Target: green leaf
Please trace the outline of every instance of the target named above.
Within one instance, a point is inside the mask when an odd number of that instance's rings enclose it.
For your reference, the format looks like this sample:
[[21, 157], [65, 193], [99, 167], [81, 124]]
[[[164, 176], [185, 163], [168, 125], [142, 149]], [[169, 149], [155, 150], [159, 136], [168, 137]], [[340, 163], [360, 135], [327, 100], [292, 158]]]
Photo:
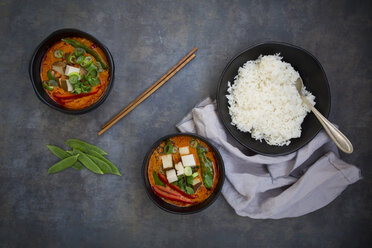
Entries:
[[121, 176], [121, 174], [116, 166], [110, 161], [102, 155], [99, 153], [93, 150], [89, 150], [87, 153], [98, 158], [102, 160], [108, 164], [110, 165], [112, 173], [113, 174]]
[[71, 156], [64, 159], [58, 162], [52, 166], [48, 169], [48, 173], [51, 174], [59, 172], [63, 170], [72, 166], [77, 160], [79, 156], [80, 155], [74, 155], [76, 156]]
[[78, 160], [87, 168], [93, 172], [97, 174], [103, 174], [102, 170], [98, 167], [98, 165], [89, 158], [88, 155], [81, 151], [77, 149], [74, 149], [73, 152], [79, 154]]
[[207, 158], [206, 154], [208, 151], [208, 149], [198, 144], [196, 150], [197, 148], [197, 152], [199, 159], [201, 171], [201, 175], [203, 182], [204, 186], [208, 189], [212, 188], [213, 184], [213, 165], [211, 161]]
[[165, 186], [165, 185], [160, 179], [155, 171], [153, 173], [153, 177], [156, 185], [158, 185]]
[[191, 187], [187, 186], [185, 188], [185, 192], [188, 194], [194, 194], [194, 191]]
[[69, 139], [65, 142], [66, 144], [66, 145], [73, 149], [78, 149], [86, 153], [87, 153], [90, 151], [95, 151], [102, 155], [107, 155], [107, 153], [105, 151], [98, 147], [77, 139]]
[[[68, 152], [57, 146], [51, 145], [47, 145], [48, 149], [59, 158], [62, 159], [64, 159], [73, 155], [73, 154]], [[79, 170], [83, 169], [83, 167], [80, 162], [76, 161], [74, 165], [72, 165], [72, 168]]]
[[192, 176], [188, 176], [186, 177], [186, 181], [188, 185], [192, 185], [194, 177], [191, 175]]
[[76, 170], [82, 170], [84, 167], [81, 163], [77, 161], [78, 162], [74, 162], [76, 163], [71, 167], [74, 168]]
[[96, 163], [103, 173], [108, 173], [113, 174], [115, 173], [112, 173], [110, 165], [105, 162], [102, 160], [94, 156], [87, 154], [90, 159]]

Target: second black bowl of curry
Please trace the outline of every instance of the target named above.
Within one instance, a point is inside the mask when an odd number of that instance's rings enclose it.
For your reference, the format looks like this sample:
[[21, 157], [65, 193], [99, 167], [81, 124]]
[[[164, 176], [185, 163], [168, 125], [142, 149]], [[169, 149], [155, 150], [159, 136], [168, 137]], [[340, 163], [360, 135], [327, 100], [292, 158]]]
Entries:
[[[195, 134], [187, 133], [179, 133], [165, 136], [161, 138], [154, 143], [149, 151], [145, 157], [143, 164], [142, 171], [144, 182], [146, 188], [146, 192], [152, 201], [160, 208], [168, 212], [178, 214], [189, 214], [198, 212], [203, 210], [210, 206], [218, 197], [220, 195], [224, 180], [225, 176], [224, 164], [221, 156], [216, 147], [210, 142], [205, 138]], [[208, 148], [209, 158], [213, 157], [214, 167], [214, 171], [217, 175], [213, 184], [212, 192], [209, 193], [207, 198], [195, 204], [187, 206], [182, 206], [169, 203], [172, 201], [166, 201], [161, 197], [156, 194], [153, 189], [154, 185], [154, 180], [149, 178], [153, 177], [152, 172], [153, 170], [149, 167], [153, 166], [152, 156], [158, 152], [158, 147], [168, 140], [174, 138], [176, 141], [176, 146], [180, 138], [183, 137], [188, 140], [192, 139], [200, 142], [200, 143]], [[188, 141], [181, 143], [184, 145], [188, 143]], [[193, 153], [196, 158], [195, 152], [191, 151], [191, 155]], [[200, 162], [199, 159], [196, 160], [200, 163]], [[199, 192], [195, 192], [196, 194]], [[196, 200], [199, 198], [195, 198]]]

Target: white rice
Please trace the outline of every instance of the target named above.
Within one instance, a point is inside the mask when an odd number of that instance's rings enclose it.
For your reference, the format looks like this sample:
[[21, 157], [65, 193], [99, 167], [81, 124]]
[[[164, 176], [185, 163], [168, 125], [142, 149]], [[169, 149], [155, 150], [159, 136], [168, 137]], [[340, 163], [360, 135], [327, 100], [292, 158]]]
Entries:
[[[253, 138], [262, 141], [263, 138], [270, 145], [282, 146], [290, 144], [290, 139], [301, 137], [301, 125], [305, 117], [310, 110], [303, 104], [295, 86], [295, 81], [299, 78], [299, 74], [289, 63], [283, 62], [279, 54], [274, 55], [260, 56], [256, 61], [249, 61], [240, 67], [232, 85], [228, 81], [228, 96], [229, 110], [232, 120], [232, 125], [235, 125], [241, 132], [250, 132]], [[316, 105], [314, 101], [315, 97], [305, 89], [304, 93], [312, 105]]]

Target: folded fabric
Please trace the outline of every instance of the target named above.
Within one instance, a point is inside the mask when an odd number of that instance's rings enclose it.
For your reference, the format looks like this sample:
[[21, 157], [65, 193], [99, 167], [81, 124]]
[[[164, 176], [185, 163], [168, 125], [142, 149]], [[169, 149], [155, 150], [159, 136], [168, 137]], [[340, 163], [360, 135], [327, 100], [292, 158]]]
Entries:
[[254, 154], [237, 143], [225, 130], [216, 111], [216, 104], [208, 97], [198, 105], [175, 126], [182, 132], [189, 132], [196, 133], [211, 140], [220, 152], [225, 164], [226, 178], [223, 188], [222, 193], [227, 201], [234, 209], [238, 215], [261, 219], [269, 218], [276, 219], [301, 216], [316, 210], [328, 204], [333, 200], [349, 185], [361, 179], [360, 171], [356, 166], [346, 163], [339, 158], [337, 147], [323, 130], [310, 142], [298, 151], [284, 156], [272, 157]]

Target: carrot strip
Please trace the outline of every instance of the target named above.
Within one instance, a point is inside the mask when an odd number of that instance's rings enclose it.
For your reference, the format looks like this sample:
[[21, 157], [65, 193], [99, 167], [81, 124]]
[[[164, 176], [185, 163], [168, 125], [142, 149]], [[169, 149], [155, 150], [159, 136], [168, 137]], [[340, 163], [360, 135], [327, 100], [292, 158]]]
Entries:
[[194, 199], [197, 197], [194, 195], [190, 195], [181, 190], [180, 188], [168, 182], [168, 181], [164, 175], [158, 172], [159, 173], [157, 173], [160, 180], [162, 181], [168, 186], [179, 193], [185, 197], [189, 198], [190, 199]]

